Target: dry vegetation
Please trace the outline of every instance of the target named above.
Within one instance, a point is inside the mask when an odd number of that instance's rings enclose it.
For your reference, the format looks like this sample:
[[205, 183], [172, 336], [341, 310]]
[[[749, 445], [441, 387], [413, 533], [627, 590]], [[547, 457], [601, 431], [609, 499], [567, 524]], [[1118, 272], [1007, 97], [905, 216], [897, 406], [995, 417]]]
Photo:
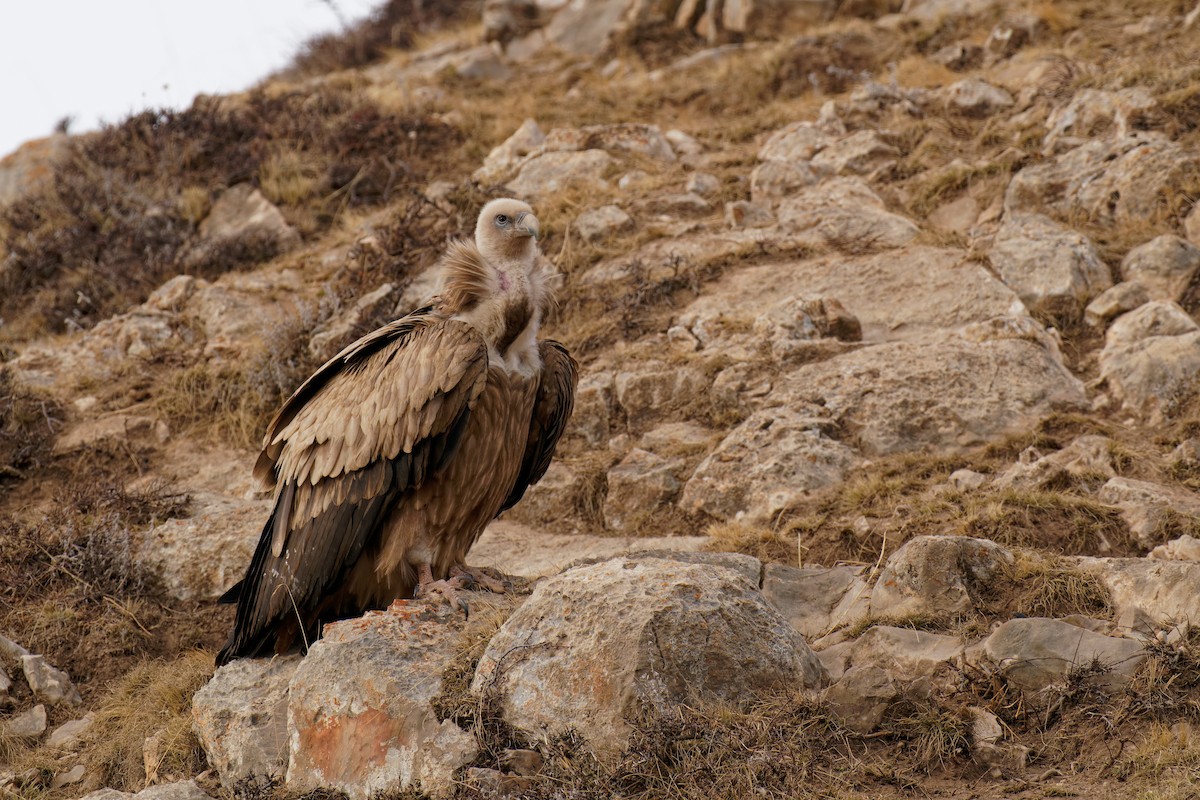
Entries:
[[[886, 33], [861, 21], [838, 20], [788, 44], [747, 50], [711, 66], [649, 79], [610, 79], [575, 65], [530, 76], [516, 94], [508, 86], [442, 75], [437, 113], [375, 88], [353, 70], [454, 26], [478, 18], [479, 2], [392, 0], [363, 26], [311, 43], [290, 70], [239, 97], [201, 98], [185, 111], [149, 111], [93, 135], [77, 137], [49, 187], [0, 214], [0, 314], [8, 342], [92, 325], [135, 304], [179, 269], [217, 192], [247, 180], [278, 205], [312, 252], [352, 241], [348, 263], [331, 275], [326, 295], [273, 335], [262, 357], [223, 367], [168, 362], [140, 365], [107, 393], [144, 400], [182, 436], [254, 445], [270, 412], [320, 360], [306, 349], [307, 336], [338, 304], [388, 281], [402, 287], [434, 259], [448, 237], [466, 235], [490, 190], [461, 180], [526, 118], [535, 116], [543, 128], [636, 120], [687, 129], [726, 157], [711, 169], [722, 182], [722, 200], [740, 198], [762, 134], [796, 119], [813, 118], [824, 101], [856, 90], [866, 76], [907, 86], [937, 86], [960, 76], [928, 60], [940, 47], [965, 39], [980, 43], [1004, 12]], [[978, 796], [980, 781], [1009, 797], [1070, 795], [1073, 778], [1035, 785], [1004, 771], [998, 779], [971, 759], [967, 707], [983, 707], [999, 716], [1049, 778], [1084, 765], [1096, 797], [1193, 798], [1200, 775], [1200, 634], [1187, 632], [1156, 643], [1135, 683], [1124, 693], [1104, 694], [1086, 669], [1052, 693], [1024, 694], [996, 674], [948, 674], [925, 703], [898, 710], [878, 734], [859, 736], [838, 725], [826, 707], [796, 695], [766, 698], [750, 709], [693, 708], [672, 719], [638, 720], [631, 754], [615, 766], [600, 766], [571, 739], [547, 744], [545, 773], [520, 796], [665, 798]], [[0, 630], [72, 674], [100, 723], [86, 758], [95, 780], [134, 790], [144, 778], [143, 741], [160, 734], [159, 775], [193, 775], [204, 766], [186, 722], [187, 707], [229, 622], [227, 609], [169, 600], [131, 557], [133, 536], [156, 520], [180, 514], [187, 500], [169, 487], [127, 489], [158, 457], [151, 449], [103, 449], [54, 456], [52, 443], [67, 414], [55, 400], [13, 387], [0, 372]], [[709, 528], [715, 547], [791, 564], [880, 563], [911, 537], [937, 533], [977, 536], [1044, 553], [1136, 555], [1143, 552], [1115, 511], [1088, 498], [1090, 476], [1037, 491], [958, 492], [947, 488], [948, 475], [962, 467], [997, 474], [1029, 447], [1057, 450], [1082, 433], [1101, 432], [1115, 440], [1117, 473], [1200, 488], [1200, 475], [1186, 466], [1163, 471], [1146, 454], [1200, 434], [1200, 404], [1186, 397], [1170, 420], [1148, 435], [1100, 415], [1052, 418], [1026, 436], [952, 456], [909, 454], [881, 458], [763, 528], [729, 523]], [[1141, 14], [1184, 14], [1191, 0], [1104, 2], [1021, 3], [1039, 27], [1038, 49], [1070, 51], [1094, 68], [1053, 70], [1034, 102], [1046, 104], [1079, 88], [1145, 87], [1159, 101], [1169, 131], [1186, 147], [1200, 146], [1200, 76], [1193, 35], [1175, 31], [1130, 41], [1120, 29]], [[619, 292], [600, 295], [577, 278], [663, 233], [651, 227], [626, 240], [588, 243], [572, 238], [569, 222], [596, 199], [567, 192], [538, 209], [548, 234], [542, 246], [567, 276], [560, 308], [548, 328], [586, 361], [612, 345], [661, 328], [672, 313], [732, 267], [781, 255], [761, 252], [677, 263], [667, 276], [633, 262]], [[846, 119], [851, 128], [880, 127], [903, 156], [879, 183], [889, 205], [917, 219], [967, 193], [984, 209], [999, 201], [1010, 174], [1040, 160], [1041, 127], [954, 113], [921, 117], [890, 111]], [[1111, 617], [1109, 598], [1099, 583], [1054, 556], [1023, 553], [970, 619], [865, 619], [862, 623], [979, 630], [1012, 614]], [[487, 703], [466, 693], [466, 681], [498, 619], [473, 619], [438, 711], [478, 733], [484, 746], [475, 765], [496, 768], [504, 749], [520, 743]], [[1153, 218], [1111, 227], [1073, 219], [1114, 269], [1130, 246], [1178, 225], [1181, 197]], [[634, 70], [659, 68], [704, 46], [699, 39], [653, 30], [617, 53]], [[579, 497], [580, 518], [597, 525], [611, 454], [576, 444], [567, 452], [588, 486]], [[0, 737], [0, 759], [35, 772], [23, 796], [59, 800], [69, 793], [46, 789], [54, 758]], [[278, 253], [265, 244], [211, 254], [192, 269], [208, 278], [269, 263]], [[1064, 325], [1064, 347], [1072, 366], [1087, 376], [1098, 341], [1083, 325]], [[720, 429], [737, 423], [745, 411], [690, 397], [678, 412]], [[672, 511], [652, 517], [645, 533], [693, 531], [704, 522]], [[278, 785], [244, 783], [222, 799], [282, 798]], [[436, 205], [417, 191], [437, 178], [458, 184]], [[655, 177], [664, 185], [681, 182], [683, 167]], [[1168, 518], [1161, 541], [1183, 531]]]

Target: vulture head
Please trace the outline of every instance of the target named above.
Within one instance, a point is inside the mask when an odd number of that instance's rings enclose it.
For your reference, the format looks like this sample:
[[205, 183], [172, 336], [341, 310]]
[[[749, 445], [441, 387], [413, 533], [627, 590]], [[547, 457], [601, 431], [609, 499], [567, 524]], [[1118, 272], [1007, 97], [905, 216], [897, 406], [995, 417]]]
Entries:
[[492, 200], [484, 206], [478, 219], [475, 232], [476, 246], [487, 261], [494, 263], [518, 261], [525, 262], [531, 259], [537, 248], [536, 241], [540, 233], [539, 223], [530, 206], [519, 200], [508, 198]]

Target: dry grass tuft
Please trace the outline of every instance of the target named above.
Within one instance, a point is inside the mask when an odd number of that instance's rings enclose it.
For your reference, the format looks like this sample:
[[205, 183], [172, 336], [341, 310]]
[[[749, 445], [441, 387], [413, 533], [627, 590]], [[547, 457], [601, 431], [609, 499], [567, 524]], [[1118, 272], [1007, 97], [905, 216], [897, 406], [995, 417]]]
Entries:
[[0, 369], [0, 486], [12, 479], [22, 480], [47, 462], [55, 433], [63, 425], [64, 413], [58, 402], [47, 396], [43, 396], [15, 384], [8, 370]]
[[164, 782], [199, 773], [205, 758], [191, 727], [191, 702], [193, 694], [206, 683], [213, 673], [212, 654], [194, 650], [168, 662], [145, 662], [135, 667], [100, 702], [93, 725], [88, 735], [89, 745], [85, 751], [85, 761], [90, 772], [101, 777], [105, 786], [136, 791], [144, 786], [146, 777], [143, 755], [145, 739], [159, 735], [158, 773]]
[[[200, 192], [247, 181], [260, 184], [284, 205], [283, 213], [305, 233], [326, 230], [347, 207], [382, 205], [407, 188], [422, 185], [424, 170], [441, 166], [440, 155], [457, 149], [458, 131], [426, 117], [394, 114], [375, 105], [353, 86], [330, 85], [311, 90], [254, 91], [238, 99], [201, 97], [186, 111], [145, 111], [120, 124], [71, 141], [71, 151], [55, 169], [50, 188], [15, 202], [0, 214], [0, 233], [10, 266], [0, 273], [0, 312], [14, 324], [33, 313], [36, 320], [24, 320], [26, 329], [59, 331], [74, 325], [89, 325], [135, 303], [179, 270], [182, 257], [192, 244], [204, 202]], [[274, 256], [275, 248], [249, 245], [215, 254], [199, 266], [205, 277]]]
[[987, 589], [988, 600], [985, 604], [987, 613], [1007, 619], [1017, 613], [1026, 616], [1059, 618], [1074, 614], [1109, 620], [1113, 615], [1110, 593], [1097, 576], [1076, 569], [1056, 555], [1041, 555], [1028, 551], [1018, 551], [1011, 565], [1006, 565], [999, 579]]

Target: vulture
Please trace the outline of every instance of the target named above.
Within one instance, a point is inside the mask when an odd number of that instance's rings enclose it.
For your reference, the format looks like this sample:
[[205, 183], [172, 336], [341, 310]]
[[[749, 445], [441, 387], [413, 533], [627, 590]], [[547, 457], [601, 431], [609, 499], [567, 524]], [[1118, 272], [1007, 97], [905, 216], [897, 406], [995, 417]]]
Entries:
[[560, 342], [537, 339], [541, 319], [552, 299], [554, 269], [538, 250], [539, 223], [528, 204], [512, 199], [496, 199], [482, 207], [473, 242], [452, 241], [440, 262], [440, 290], [429, 304], [360, 338], [324, 364], [287, 399], [269, 425], [253, 473], [274, 491], [274, 504], [244, 578], [221, 599], [237, 605], [234, 628], [216, 662], [279, 653], [313, 642], [325, 622], [387, 607], [394, 599], [424, 596], [456, 603], [456, 590], [475, 582], [502, 589], [463, 561], [487, 523], [514, 504], [545, 474], [573, 407], [578, 365]]

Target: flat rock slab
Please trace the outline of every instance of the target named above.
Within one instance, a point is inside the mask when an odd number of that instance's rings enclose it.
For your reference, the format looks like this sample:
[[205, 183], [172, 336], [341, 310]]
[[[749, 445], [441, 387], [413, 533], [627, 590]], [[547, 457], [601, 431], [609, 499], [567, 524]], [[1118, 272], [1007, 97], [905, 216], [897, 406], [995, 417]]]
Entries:
[[1131, 639], [1106, 636], [1059, 620], [1043, 618], [1022, 618], [1003, 623], [976, 650], [997, 666], [1008, 680], [1020, 688], [1038, 690], [1066, 679], [1072, 671], [1087, 669], [1095, 665], [1101, 670], [1091, 678], [1095, 683], [1109, 690], [1118, 690], [1126, 686], [1145, 658], [1145, 652], [1141, 644]]
[[474, 566], [495, 568], [504, 574], [532, 578], [554, 575], [567, 566], [584, 559], [604, 559], [644, 551], [668, 551], [697, 552], [712, 540], [706, 536], [673, 536], [665, 537], [603, 536], [584, 534], [560, 534], [534, 529], [518, 523], [501, 520], [493, 523], [487, 528], [469, 552], [468, 563]]

